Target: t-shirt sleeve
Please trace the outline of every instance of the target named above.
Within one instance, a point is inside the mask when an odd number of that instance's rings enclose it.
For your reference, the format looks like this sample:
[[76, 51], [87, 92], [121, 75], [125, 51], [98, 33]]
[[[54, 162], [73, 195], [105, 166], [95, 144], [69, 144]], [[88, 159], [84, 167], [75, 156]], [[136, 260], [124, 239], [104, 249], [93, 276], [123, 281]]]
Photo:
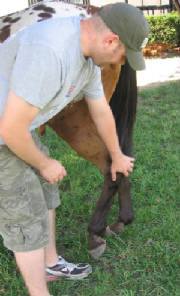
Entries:
[[34, 45], [24, 44], [20, 46], [17, 54], [13, 68], [11, 78], [10, 88], [14, 93], [22, 98], [29, 103], [41, 109], [49, 102], [55, 97], [60, 88], [61, 75], [60, 66], [57, 59], [56, 55], [52, 49], [46, 46], [38, 45]]
[[97, 99], [102, 97], [104, 94], [104, 92], [101, 77], [101, 69], [98, 67], [96, 65], [90, 79], [89, 80], [88, 84], [84, 87], [83, 92], [87, 98], [93, 99]]

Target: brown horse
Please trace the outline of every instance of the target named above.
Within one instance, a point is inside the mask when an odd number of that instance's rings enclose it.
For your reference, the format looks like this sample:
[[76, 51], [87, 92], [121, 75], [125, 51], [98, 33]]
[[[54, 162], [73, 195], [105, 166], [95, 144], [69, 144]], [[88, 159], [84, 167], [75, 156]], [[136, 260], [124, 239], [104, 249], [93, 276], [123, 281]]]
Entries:
[[[110, 166], [111, 160], [107, 151], [96, 130], [94, 124], [91, 119], [85, 100], [76, 98], [73, 103], [70, 104], [47, 123], [62, 138], [79, 154], [96, 165], [104, 176], [104, 184], [94, 212], [88, 226], [89, 236], [89, 248], [93, 257], [97, 259], [104, 251], [106, 246], [106, 242], [102, 237], [105, 233], [109, 234], [114, 233], [119, 235], [123, 230], [124, 226], [132, 222], [133, 218], [133, 211], [131, 201], [129, 179], [119, 173], [115, 182], [111, 180]], [[117, 132], [122, 150], [127, 156], [132, 156], [132, 139], [134, 120], [135, 122], [137, 93], [136, 74], [126, 62], [122, 69], [120, 64], [106, 66], [102, 71], [102, 80], [105, 94], [114, 115], [116, 123]], [[32, 23], [52, 17], [62, 17], [70, 15], [79, 15], [86, 18], [88, 14], [93, 13], [99, 9], [91, 6], [85, 7], [54, 1], [37, 4], [28, 9], [5, 16], [0, 19], [0, 41], [2, 42], [15, 32]], [[118, 192], [119, 204], [119, 216], [116, 221], [107, 227], [106, 220], [108, 213], [113, 202], [116, 192]], [[43, 125], [38, 132], [42, 133], [45, 130]]]

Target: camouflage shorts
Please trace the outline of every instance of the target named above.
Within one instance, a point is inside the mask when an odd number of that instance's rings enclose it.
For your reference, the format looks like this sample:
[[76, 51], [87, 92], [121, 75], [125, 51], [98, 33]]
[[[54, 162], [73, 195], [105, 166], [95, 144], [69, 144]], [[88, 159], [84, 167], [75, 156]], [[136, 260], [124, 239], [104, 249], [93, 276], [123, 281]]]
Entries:
[[[15, 252], [22, 252], [35, 250], [46, 246], [49, 242], [49, 223], [48, 210], [57, 208], [56, 207], [60, 204], [59, 193], [57, 184], [52, 185], [39, 175], [38, 171], [28, 165], [9, 150], [7, 146], [3, 145], [0, 145], [0, 233], [3, 237], [4, 245], [9, 249]], [[33, 138], [36, 144], [44, 153], [49, 154], [47, 148], [42, 144], [37, 136], [33, 132]]]

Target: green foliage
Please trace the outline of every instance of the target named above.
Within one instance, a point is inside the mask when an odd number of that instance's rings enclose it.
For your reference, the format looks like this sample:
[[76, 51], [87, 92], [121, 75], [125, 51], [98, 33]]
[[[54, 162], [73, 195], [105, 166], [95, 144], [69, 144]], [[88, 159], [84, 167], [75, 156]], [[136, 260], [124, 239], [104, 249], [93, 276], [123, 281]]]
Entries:
[[178, 15], [178, 13], [173, 11], [172, 13], [161, 15], [156, 15], [146, 16], [146, 18], [150, 26], [149, 44], [150, 43], [161, 42], [165, 43], [169, 43], [173, 45], [174, 46], [178, 46], [180, 41], [180, 21]]

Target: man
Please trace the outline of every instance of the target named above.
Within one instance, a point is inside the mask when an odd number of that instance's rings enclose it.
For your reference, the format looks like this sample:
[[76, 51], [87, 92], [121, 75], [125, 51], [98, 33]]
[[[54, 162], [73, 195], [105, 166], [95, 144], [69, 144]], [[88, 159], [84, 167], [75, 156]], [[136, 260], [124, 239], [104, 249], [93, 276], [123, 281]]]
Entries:
[[117, 4], [104, 6], [97, 14], [88, 19], [81, 21], [79, 17], [74, 17], [50, 20], [34, 24], [19, 32], [0, 46], [0, 164], [1, 168], [0, 177], [0, 232], [3, 238], [5, 246], [14, 252], [17, 264], [21, 272], [31, 296], [49, 296], [46, 279], [55, 279], [59, 276], [65, 276], [70, 279], [79, 279], [87, 276], [91, 271], [91, 266], [87, 264], [72, 264], [65, 261], [62, 257], [58, 257], [55, 244], [55, 209], [60, 203], [57, 182], [62, 181], [66, 174], [65, 168], [57, 161], [51, 158], [35, 134], [33, 130], [50, 119], [67, 105], [80, 91], [84, 93], [89, 110], [96, 127], [110, 154], [112, 161], [111, 169], [112, 180], [116, 181], [116, 173], [120, 172], [127, 176], [133, 171], [134, 158], [128, 157], [121, 152], [118, 141], [113, 116], [104, 96], [100, 73], [100, 67], [108, 63], [121, 63], [126, 56], [131, 66], [136, 70], [144, 69], [144, 62], [141, 50], [147, 41], [148, 33], [148, 25], [140, 11], [134, 7], [123, 3], [115, 3]]

